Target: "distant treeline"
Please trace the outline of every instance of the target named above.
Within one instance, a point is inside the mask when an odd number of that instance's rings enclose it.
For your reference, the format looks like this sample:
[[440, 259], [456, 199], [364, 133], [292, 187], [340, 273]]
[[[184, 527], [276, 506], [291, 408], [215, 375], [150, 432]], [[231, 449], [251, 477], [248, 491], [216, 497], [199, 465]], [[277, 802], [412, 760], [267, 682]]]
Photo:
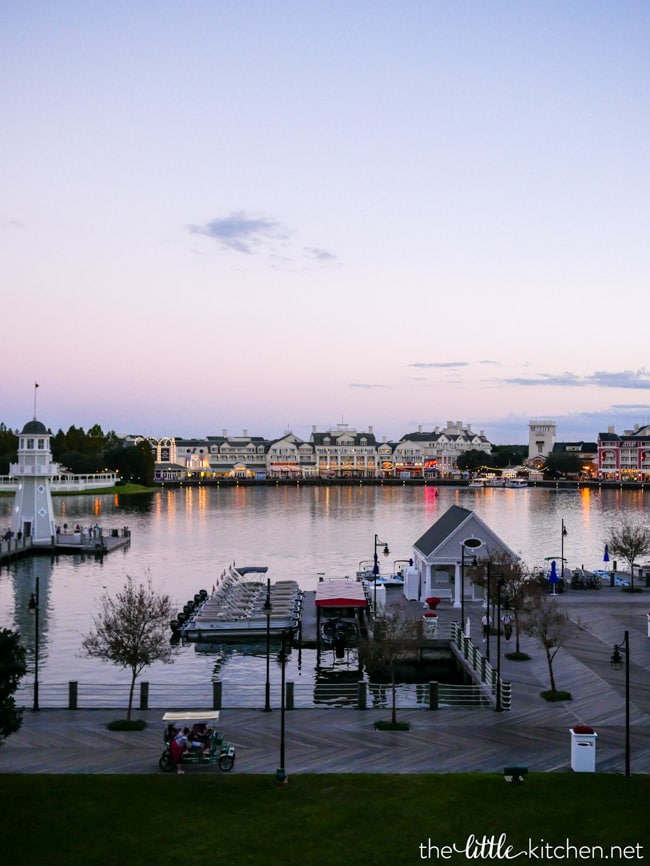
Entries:
[[521, 465], [528, 456], [528, 445], [493, 445], [489, 455], [482, 451], [470, 450], [460, 455], [457, 460], [457, 467], [462, 470], [468, 470], [472, 471], [485, 468], [502, 469], [511, 466]]
[[[462, 470], [478, 472], [503, 469], [512, 466], [520, 466], [528, 456], [528, 445], [494, 445], [490, 456], [479, 450], [470, 450], [460, 455], [457, 460], [457, 467]], [[567, 451], [552, 451], [547, 457], [543, 469], [545, 477], [550, 479], [583, 475], [589, 474], [589, 469], [595, 470], [597, 467], [592, 460], [588, 460], [578, 453]]]
[[[154, 464], [154, 455], [150, 445], [146, 441], [133, 445], [127, 445], [112, 431], [105, 434], [97, 423], [86, 432], [81, 428], [71, 426], [66, 433], [61, 429], [52, 437], [51, 446], [54, 461], [74, 473], [84, 474], [105, 471], [118, 471], [123, 480], [148, 485], [153, 484]], [[8, 428], [4, 423], [0, 423], [0, 475], [9, 474], [9, 465], [16, 462], [19, 437], [17, 433]]]

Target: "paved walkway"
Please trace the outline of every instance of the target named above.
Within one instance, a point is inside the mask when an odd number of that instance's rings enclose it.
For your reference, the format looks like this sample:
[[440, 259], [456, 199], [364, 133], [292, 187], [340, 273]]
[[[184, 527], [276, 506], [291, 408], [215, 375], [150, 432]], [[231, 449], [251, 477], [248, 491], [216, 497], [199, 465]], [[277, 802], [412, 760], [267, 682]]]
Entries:
[[[529, 662], [502, 661], [503, 677], [513, 682], [513, 707], [511, 711], [444, 709], [433, 712], [424, 709], [398, 710], [398, 718], [411, 724], [409, 732], [375, 732], [373, 722], [388, 718], [388, 710], [316, 709], [295, 710], [286, 713], [286, 767], [288, 774], [333, 772], [404, 773], [441, 772], [501, 772], [506, 764], [521, 763], [533, 771], [570, 771], [570, 728], [576, 724], [590, 724], [598, 731], [596, 767], [599, 772], [623, 773], [624, 766], [625, 718], [625, 671], [613, 671], [609, 662], [614, 643], [620, 643], [627, 628], [630, 632], [631, 658], [631, 772], [650, 773], [650, 642], [647, 631], [650, 593], [625, 594], [616, 588], [596, 592], [568, 592], [557, 599], [577, 624], [574, 638], [557, 655], [554, 667], [557, 687], [571, 692], [574, 700], [550, 705], [538, 695], [549, 686], [548, 671], [543, 651], [526, 638], [521, 647], [533, 657]], [[121, 716], [117, 710], [42, 710], [37, 713], [26, 710], [22, 728], [0, 748], [0, 773], [156, 773], [162, 746], [161, 710], [136, 713], [150, 724], [145, 731], [137, 733], [109, 732], [105, 723]], [[270, 714], [253, 709], [225, 709], [219, 725], [238, 750], [234, 772], [273, 774], [278, 766], [280, 746], [280, 711], [274, 708]], [[473, 635], [479, 635], [480, 606], [466, 605]], [[191, 767], [188, 772], [219, 772], [215, 767]], [[456, 618], [457, 612], [442, 606], [440, 617]], [[491, 654], [496, 657], [496, 637], [492, 638]]]

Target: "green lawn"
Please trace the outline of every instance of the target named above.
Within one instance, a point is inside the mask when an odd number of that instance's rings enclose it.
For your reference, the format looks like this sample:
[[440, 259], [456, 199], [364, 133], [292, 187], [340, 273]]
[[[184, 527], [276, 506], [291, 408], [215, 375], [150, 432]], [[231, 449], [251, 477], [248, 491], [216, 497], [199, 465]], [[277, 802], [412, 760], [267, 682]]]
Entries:
[[[157, 486], [150, 487], [133, 483], [128, 483], [114, 487], [90, 489], [82, 491], [70, 492], [60, 492], [53, 490], [52, 495], [57, 497], [74, 496], [94, 496], [112, 494], [117, 493], [123, 496], [136, 495], [147, 493], [155, 493], [159, 492], [161, 488]], [[15, 491], [0, 491], [0, 496], [15, 497]]]
[[[505, 836], [502, 844], [514, 846], [511, 854], [525, 850], [516, 863], [594, 863], [606, 858], [611, 862], [644, 862], [650, 853], [650, 832], [646, 815], [650, 794], [650, 777], [603, 774], [530, 774], [523, 785], [512, 785], [496, 774], [394, 775], [295, 775], [286, 786], [277, 786], [272, 776], [190, 772], [183, 776], [65, 775], [0, 775], [0, 850], [3, 863], [36, 866], [55, 864], [94, 866], [175, 866], [268, 864], [282, 866], [403, 866], [425, 862], [450, 863], [503, 862], [495, 849], [473, 847], [468, 856], [464, 850], [471, 833], [478, 839]], [[566, 857], [566, 842], [574, 846], [605, 846], [605, 858], [585, 851]], [[546, 857], [540, 845], [563, 845], [553, 857]], [[630, 846], [627, 855], [610, 851], [610, 845]], [[455, 845], [463, 850], [455, 854], [443, 847]], [[429, 843], [442, 849], [429, 855]]]

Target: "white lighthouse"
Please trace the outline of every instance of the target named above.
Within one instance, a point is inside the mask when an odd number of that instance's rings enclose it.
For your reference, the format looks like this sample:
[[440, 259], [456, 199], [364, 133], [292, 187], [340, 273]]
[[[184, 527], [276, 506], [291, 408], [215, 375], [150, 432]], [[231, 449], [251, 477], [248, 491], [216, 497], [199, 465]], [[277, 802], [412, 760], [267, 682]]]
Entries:
[[31, 538], [34, 544], [53, 543], [55, 538], [55, 528], [53, 507], [50, 486], [51, 479], [60, 472], [58, 464], [52, 462], [51, 437], [44, 424], [34, 418], [25, 424], [19, 436], [18, 463], [10, 465], [10, 474], [17, 478], [18, 482], [11, 519], [11, 528], [15, 534], [21, 533], [24, 538]]

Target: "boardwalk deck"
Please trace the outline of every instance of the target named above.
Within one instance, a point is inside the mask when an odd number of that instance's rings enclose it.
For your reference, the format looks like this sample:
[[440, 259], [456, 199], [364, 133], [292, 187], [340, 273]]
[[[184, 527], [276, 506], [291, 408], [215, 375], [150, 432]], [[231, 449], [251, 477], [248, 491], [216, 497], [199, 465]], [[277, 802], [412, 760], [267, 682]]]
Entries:
[[[612, 671], [609, 661], [614, 643], [620, 642], [626, 629], [630, 631], [631, 663], [631, 773], [650, 773], [650, 639], [647, 634], [648, 592], [632, 596], [614, 588], [592, 594], [566, 593], [557, 599], [576, 624], [575, 634], [555, 660], [557, 687], [571, 691], [574, 700], [550, 705], [539, 696], [548, 686], [548, 673], [543, 653], [529, 637], [522, 640], [522, 649], [532, 655], [529, 662], [512, 661], [503, 656], [502, 673], [513, 685], [513, 710], [500, 713], [487, 709], [398, 709], [398, 718], [411, 724], [408, 732], [376, 732], [373, 723], [390, 715], [386, 709], [300, 709], [286, 712], [286, 766], [288, 773], [400, 773], [498, 772], [511, 763], [525, 765], [533, 772], [568, 772], [570, 768], [570, 728], [577, 724], [593, 725], [598, 732], [596, 772], [622, 773], [624, 768], [625, 702], [623, 671]], [[162, 743], [162, 711], [152, 710], [136, 713], [150, 724], [142, 733], [107, 732], [106, 723], [123, 715], [120, 710], [43, 710], [25, 713], [22, 729], [7, 740], [0, 751], [0, 773], [157, 773]], [[262, 712], [258, 709], [223, 709], [220, 725], [238, 750], [234, 772], [274, 774], [279, 761], [280, 711], [275, 704], [270, 713]], [[477, 635], [482, 607], [470, 604], [468, 614]], [[458, 617], [458, 611], [444, 606], [438, 609], [443, 622]], [[212, 768], [196, 768], [189, 772], [217, 772]], [[43, 743], [56, 743], [56, 748], [43, 747]], [[496, 653], [496, 641], [493, 636], [492, 653]]]

